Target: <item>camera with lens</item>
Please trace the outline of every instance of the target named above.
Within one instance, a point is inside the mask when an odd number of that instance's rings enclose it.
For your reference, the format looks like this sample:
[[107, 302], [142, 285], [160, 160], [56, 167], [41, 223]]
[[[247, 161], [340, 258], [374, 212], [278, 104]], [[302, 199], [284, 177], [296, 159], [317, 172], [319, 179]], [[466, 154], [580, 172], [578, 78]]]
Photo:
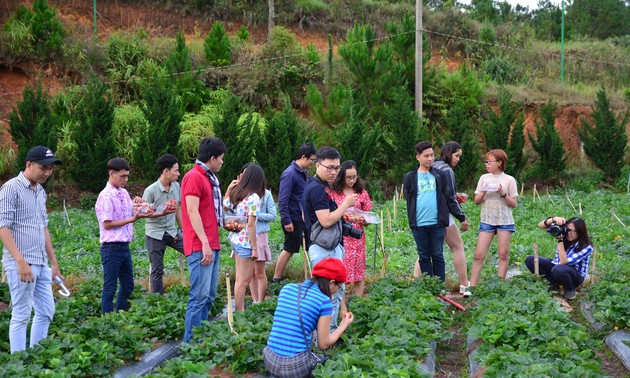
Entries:
[[355, 228], [352, 227], [349, 223], [345, 222], [343, 222], [342, 227], [342, 235], [345, 236], [349, 236], [356, 239], [360, 239], [363, 235], [363, 231], [359, 229]]
[[568, 229], [566, 225], [565, 224], [561, 225], [559, 225], [555, 223], [551, 223], [547, 231], [550, 234], [555, 237], [560, 236], [566, 236], [568, 231]]

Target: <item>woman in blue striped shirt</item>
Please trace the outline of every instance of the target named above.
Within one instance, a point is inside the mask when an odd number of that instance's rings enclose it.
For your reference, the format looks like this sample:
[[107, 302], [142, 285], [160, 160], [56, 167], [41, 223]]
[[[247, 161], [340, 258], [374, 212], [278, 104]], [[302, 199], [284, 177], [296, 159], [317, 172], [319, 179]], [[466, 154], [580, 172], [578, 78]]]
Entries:
[[346, 282], [347, 275], [346, 268], [341, 260], [334, 258], [325, 258], [315, 265], [312, 272], [313, 277], [300, 284], [288, 284], [283, 287], [279, 295], [271, 332], [266, 346], [263, 351], [265, 365], [272, 376], [280, 378], [295, 378], [308, 377], [319, 362], [310, 350], [312, 332], [317, 329], [317, 346], [323, 350], [333, 345], [352, 322], [354, 318], [351, 312], [344, 313], [338, 328], [330, 334], [330, 324], [332, 312], [331, 296], [340, 290], [340, 285]]
[[[539, 271], [551, 284], [549, 289], [557, 291], [561, 284], [564, 289], [564, 297], [567, 299], [573, 299], [576, 295], [576, 288], [582, 284], [587, 274], [590, 258], [593, 251], [592, 243], [583, 218], [571, 218], [567, 220], [561, 217], [549, 217], [539, 223], [538, 226], [549, 231], [551, 226], [559, 226], [556, 238], [558, 243], [554, 260], [542, 257], [539, 258]], [[533, 274], [534, 270], [534, 256], [527, 256], [525, 263], [528, 268]]]

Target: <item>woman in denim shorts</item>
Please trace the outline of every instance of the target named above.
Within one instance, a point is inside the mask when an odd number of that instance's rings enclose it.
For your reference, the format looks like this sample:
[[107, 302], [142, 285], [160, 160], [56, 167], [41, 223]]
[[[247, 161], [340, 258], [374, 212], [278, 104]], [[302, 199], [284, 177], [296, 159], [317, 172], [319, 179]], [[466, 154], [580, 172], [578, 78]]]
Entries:
[[509, 246], [512, 233], [515, 232], [514, 221], [511, 210], [516, 207], [518, 194], [516, 180], [504, 172], [507, 161], [507, 155], [502, 149], [488, 151], [485, 157], [485, 166], [488, 173], [481, 176], [476, 189], [474, 199], [475, 205], [482, 205], [478, 239], [471, 271], [471, 285], [476, 286], [479, 281], [484, 259], [495, 235], [497, 236], [498, 254], [499, 261], [498, 266], [498, 276], [504, 279], [507, 272], [509, 261]]

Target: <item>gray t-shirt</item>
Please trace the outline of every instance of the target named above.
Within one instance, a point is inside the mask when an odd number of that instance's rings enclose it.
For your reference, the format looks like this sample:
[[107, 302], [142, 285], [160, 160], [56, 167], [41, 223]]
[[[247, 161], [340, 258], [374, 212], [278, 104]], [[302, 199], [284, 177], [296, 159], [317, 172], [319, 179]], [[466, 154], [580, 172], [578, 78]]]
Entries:
[[[181, 207], [181, 192], [179, 183], [175, 182], [171, 183], [168, 192], [164, 187], [161, 182], [158, 180], [145, 189], [143, 196], [145, 201], [154, 205], [155, 209], [157, 209], [168, 200], [175, 200]], [[176, 211], [165, 216], [146, 219], [145, 232], [146, 235], [155, 239], [162, 240], [163, 236], [165, 232], [174, 238], [177, 234]]]

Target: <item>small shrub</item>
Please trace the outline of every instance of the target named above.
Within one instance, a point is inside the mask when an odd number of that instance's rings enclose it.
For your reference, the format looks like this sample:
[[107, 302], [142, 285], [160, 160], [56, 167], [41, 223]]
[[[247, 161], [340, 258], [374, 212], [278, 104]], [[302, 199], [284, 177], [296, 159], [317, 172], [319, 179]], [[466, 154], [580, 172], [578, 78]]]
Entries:
[[246, 25], [241, 25], [237, 32], [237, 39], [243, 43], [247, 43], [249, 41], [250, 35], [249, 31], [248, 30], [245, 26]]
[[580, 169], [576, 170], [571, 170], [567, 171], [567, 176], [566, 189], [569, 190], [579, 191], [589, 193], [600, 189], [602, 182], [604, 182], [604, 175], [602, 171], [595, 169]]
[[12, 17], [5, 23], [0, 40], [2, 48], [7, 55], [11, 57], [14, 61], [18, 61], [31, 55], [34, 50], [33, 44], [35, 39], [29, 25], [16, 18]]
[[95, 195], [82, 194], [80, 198], [80, 205], [81, 209], [86, 210], [93, 210], [95, 206], [98, 197], [99, 196]]

